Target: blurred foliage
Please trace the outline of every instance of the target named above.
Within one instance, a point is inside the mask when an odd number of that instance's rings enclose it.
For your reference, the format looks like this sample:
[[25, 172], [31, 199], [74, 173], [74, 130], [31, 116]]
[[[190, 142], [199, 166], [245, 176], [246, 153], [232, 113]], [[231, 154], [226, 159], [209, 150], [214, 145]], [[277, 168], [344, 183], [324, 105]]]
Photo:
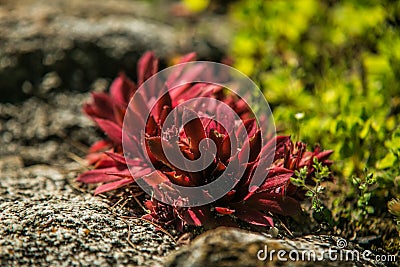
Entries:
[[376, 184], [376, 180], [373, 176], [373, 173], [369, 173], [365, 169], [365, 174], [361, 178], [357, 177], [353, 177], [352, 180], [353, 185], [357, 188], [358, 193], [357, 200], [357, 209], [352, 210], [351, 216], [356, 223], [362, 223], [367, 216], [367, 214], [373, 214], [375, 210], [373, 206], [369, 205], [370, 200], [372, 195], [371, 188]]
[[[235, 61], [234, 66], [258, 82], [272, 108], [278, 131], [298, 135], [294, 137], [311, 144], [319, 143], [326, 149], [334, 149], [335, 172], [352, 190], [348, 193], [356, 196], [360, 185], [352, 186], [352, 177], [362, 177], [364, 168], [372, 172], [378, 184], [372, 196], [367, 194], [368, 198], [381, 198], [386, 201], [399, 194], [400, 172], [400, 79], [400, 2], [387, 0], [379, 1], [370, 0], [330, 1], [305, 0], [301, 1], [281, 1], [243, 0], [231, 5], [230, 15], [238, 28], [232, 46], [231, 52]], [[362, 209], [369, 207], [375, 201], [368, 199], [369, 204], [361, 203]]]
[[208, 6], [210, 2], [210, 0], [182, 0], [183, 5], [190, 11], [195, 13], [204, 11]]

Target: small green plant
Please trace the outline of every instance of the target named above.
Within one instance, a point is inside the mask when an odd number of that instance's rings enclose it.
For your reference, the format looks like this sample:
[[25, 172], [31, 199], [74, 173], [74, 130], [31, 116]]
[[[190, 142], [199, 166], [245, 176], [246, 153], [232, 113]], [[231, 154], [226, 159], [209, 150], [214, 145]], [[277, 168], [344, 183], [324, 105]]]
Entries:
[[299, 170], [294, 171], [295, 177], [291, 177], [291, 181], [294, 185], [305, 188], [307, 191], [304, 195], [311, 198], [312, 205], [312, 209], [317, 212], [321, 212], [323, 210], [324, 206], [320, 199], [321, 193], [322, 195], [325, 189], [321, 184], [329, 178], [331, 173], [328, 167], [323, 165], [320, 161], [319, 163], [316, 157], [313, 160], [313, 167], [315, 170], [314, 176], [312, 178], [314, 185], [308, 185], [306, 182], [308, 174], [309, 173], [307, 167], [304, 167]]
[[364, 169], [365, 175], [361, 178], [357, 177], [353, 177], [352, 182], [355, 187], [357, 193], [357, 209], [354, 210], [352, 214], [356, 221], [363, 221], [368, 214], [372, 214], [375, 212], [374, 207], [370, 205], [370, 201], [373, 194], [373, 189], [376, 184], [376, 180], [374, 177], [373, 173], [367, 173], [367, 169]]
[[307, 181], [308, 173], [307, 166], [295, 171], [294, 176], [290, 179], [293, 184], [306, 190], [305, 196], [310, 198], [312, 206], [313, 216], [316, 221], [322, 224], [325, 224], [330, 227], [337, 225], [333, 218], [331, 210], [325, 206], [321, 199], [324, 194], [326, 189], [322, 183], [330, 179], [331, 175], [331, 170], [320, 162], [314, 157], [312, 166], [315, 171], [312, 179], [313, 183], [308, 185]]

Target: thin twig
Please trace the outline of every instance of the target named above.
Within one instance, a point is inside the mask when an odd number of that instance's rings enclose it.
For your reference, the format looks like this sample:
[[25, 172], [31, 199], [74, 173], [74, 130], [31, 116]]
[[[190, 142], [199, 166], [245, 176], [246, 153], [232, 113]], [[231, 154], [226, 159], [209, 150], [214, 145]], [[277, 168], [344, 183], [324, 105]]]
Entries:
[[115, 207], [123, 200], [124, 200], [123, 197], [119, 197], [121, 198], [114, 204], [110, 207], [114, 212]]
[[133, 196], [133, 197], [136, 202], [146, 213], [150, 213], [150, 211], [143, 206], [140, 202], [136, 196]]
[[75, 154], [71, 152], [67, 152], [67, 156], [71, 159], [78, 163], [80, 166], [88, 170], [90, 170], [90, 168], [88, 166], [87, 162], [82, 158]]
[[127, 239], [126, 239], [129, 245], [133, 248], [135, 248], [135, 245], [130, 241], [131, 231], [131, 227], [129, 223], [123, 219], [122, 219], [128, 226], [128, 234]]
[[294, 237], [293, 233], [289, 230], [279, 217], [277, 217], [281, 225], [288, 234], [293, 238]]
[[74, 140], [67, 135], [61, 132], [57, 132], [57, 136], [65, 140], [69, 143], [74, 147], [82, 152], [86, 154], [88, 152], [89, 148], [89, 147], [78, 141]]
[[77, 183], [73, 181], [75, 180], [73, 179], [66, 179], [67, 182], [69, 186], [71, 186], [73, 189], [78, 191], [82, 193], [88, 193], [87, 190], [84, 189], [79, 187]]
[[146, 222], [151, 224], [162, 231], [162, 232], [170, 237], [175, 244], [177, 242], [175, 238], [165, 229], [161, 226], [149, 220], [143, 218], [132, 216], [124, 216], [118, 215], [114, 213], [115, 216], [121, 219], [126, 219], [130, 220], [130, 219], [134, 220], [138, 220]]

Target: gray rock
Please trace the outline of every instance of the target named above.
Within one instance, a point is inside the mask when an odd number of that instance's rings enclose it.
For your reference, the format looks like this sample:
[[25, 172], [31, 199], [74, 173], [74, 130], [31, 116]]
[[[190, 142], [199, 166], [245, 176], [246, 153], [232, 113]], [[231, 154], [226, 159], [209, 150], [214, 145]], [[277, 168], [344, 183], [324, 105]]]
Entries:
[[73, 163], [57, 168], [44, 165], [34, 165], [27, 168], [22, 168], [22, 162], [16, 157], [0, 158], [0, 257], [0, 266], [160, 266], [162, 262], [162, 257], [175, 248], [175, 244], [168, 236], [157, 231], [153, 225], [137, 219], [124, 219], [115, 216], [109, 209], [109, 204], [97, 197], [75, 191], [66, 181], [74, 178], [77, 173], [73, 170], [79, 168], [78, 164]]
[[89, 94], [75, 94], [66, 92], [57, 94], [51, 93], [47, 94], [47, 99], [31, 98], [19, 104], [0, 104], [0, 145], [2, 148], [0, 151], [0, 157], [12, 155], [18, 155], [23, 161], [24, 165], [45, 164], [49, 164], [57, 162], [61, 164], [67, 160], [70, 152], [84, 157], [85, 151], [90, 144], [96, 141], [99, 137], [91, 121], [83, 114], [82, 109], [83, 102], [88, 100]]
[[[166, 60], [174, 55], [188, 52], [193, 50], [199, 52], [200, 57], [212, 60], [221, 56], [221, 45], [214, 41], [212, 37], [214, 29], [210, 30], [205, 34], [197, 34], [194, 26], [190, 26], [188, 21], [181, 23], [173, 23], [174, 18], [169, 15], [168, 2], [161, 4], [155, 2], [119, 0], [105, 1], [90, 0], [86, 1], [40, 0], [23, 0], [18, 2], [12, 1], [3, 1], [0, 7], [0, 101], [14, 101], [30, 95], [44, 95], [49, 91], [57, 89], [63, 89], [84, 91], [89, 89], [91, 83], [99, 77], [114, 78], [121, 69], [134, 76], [136, 72], [136, 62], [145, 51], [152, 50], [162, 59]], [[226, 43], [227, 38], [223, 37]]]
[[[363, 253], [362, 249], [351, 244], [349, 244], [341, 250], [337, 246], [337, 238], [328, 236], [306, 236], [301, 238], [291, 239], [275, 239], [269, 236], [247, 232], [246, 231], [232, 228], [221, 227], [215, 230], [209, 231], [199, 236], [188, 246], [184, 247], [168, 256], [165, 267], [182, 267], [189, 266], [193, 267], [212, 266], [236, 267], [239, 266], [247, 267], [270, 266], [375, 266], [385, 266], [371, 260], [364, 260], [361, 256], [359, 260], [345, 260], [345, 255], [340, 261], [340, 252], [344, 256], [346, 252], [358, 251], [356, 253]], [[315, 261], [309, 260], [308, 251], [314, 251], [319, 259]], [[287, 261], [282, 261], [277, 257], [278, 251], [285, 251], [279, 256], [283, 259], [287, 259]], [[373, 259], [374, 255], [367, 252], [368, 258]], [[329, 249], [336, 250], [329, 255]], [[335, 256], [339, 257], [337, 261], [332, 260]], [[297, 254], [300, 260], [290, 260], [297, 258]], [[304, 260], [302, 260], [302, 253], [304, 253]]]
[[74, 189], [71, 185], [76, 177], [85, 170], [85, 165], [75, 162], [68, 158], [69, 154], [75, 155], [76, 160], [85, 155], [85, 143], [90, 144], [99, 137], [90, 121], [81, 112], [82, 103], [88, 99], [88, 94], [65, 93], [48, 93], [47, 99], [32, 98], [19, 104], [0, 104], [0, 261], [0, 266], [160, 266], [163, 257], [170, 251], [175, 249], [176, 245], [170, 237], [157, 230], [153, 225], [138, 219], [122, 219], [109, 210], [111, 204], [100, 198]]

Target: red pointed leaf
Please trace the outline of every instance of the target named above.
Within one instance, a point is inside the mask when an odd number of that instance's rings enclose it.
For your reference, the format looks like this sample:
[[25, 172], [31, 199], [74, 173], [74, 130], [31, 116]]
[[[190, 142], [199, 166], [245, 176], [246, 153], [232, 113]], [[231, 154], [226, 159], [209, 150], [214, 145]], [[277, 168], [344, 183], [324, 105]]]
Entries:
[[165, 183], [169, 182], [169, 180], [165, 174], [160, 171], [155, 171], [141, 178], [141, 179], [146, 182], [149, 186], [154, 187], [155, 187], [163, 183]]
[[145, 99], [144, 92], [140, 91], [137, 91], [129, 103], [128, 108], [130, 110], [126, 111], [129, 112], [133, 111], [139, 114], [148, 114], [149, 109], [148, 104]]
[[[264, 182], [260, 187], [258, 191], [268, 191], [270, 192], [275, 190], [276, 188], [281, 187], [286, 187], [288, 184], [293, 174], [293, 171], [280, 167], [275, 167], [270, 170], [269, 171], [267, 177]], [[283, 189], [281, 193], [284, 193]]]
[[150, 137], [145, 139], [152, 156], [157, 160], [160, 161], [174, 170], [174, 166], [172, 166], [166, 157], [164, 152], [163, 149], [172, 149], [172, 146], [167, 142], [163, 142], [162, 144], [162, 140], [161, 137]]
[[236, 211], [234, 215], [239, 219], [243, 221], [247, 222], [253, 225], [259, 226], [272, 227], [274, 226], [272, 218], [261, 212], [255, 209], [248, 207], [244, 206], [241, 208], [236, 209]]
[[126, 161], [124, 156], [120, 154], [109, 152], [104, 152], [104, 153], [116, 162], [120, 163], [124, 165], [126, 165]]
[[92, 93], [92, 97], [93, 103], [91, 104], [85, 104], [84, 106], [84, 110], [89, 116], [101, 118], [110, 120], [114, 120], [114, 105], [110, 97], [110, 96], [105, 93]]
[[96, 165], [97, 163], [97, 162], [101, 161], [106, 157], [104, 153], [102, 152], [94, 152], [96, 153], [91, 153], [86, 156], [86, 159], [89, 165]]
[[283, 196], [279, 194], [273, 194], [266, 192], [259, 192], [261, 193], [256, 193], [251, 196], [245, 203], [256, 209], [261, 210], [269, 211], [286, 216], [291, 216], [298, 213], [302, 210], [298, 201], [288, 196]]
[[149, 200], [148, 200], [144, 202], [144, 206], [149, 210], [152, 212], [154, 212], [155, 208], [154, 210], [154, 206], [153, 201]]
[[194, 52], [190, 53], [189, 53], [185, 55], [180, 58], [179, 63], [180, 64], [192, 61], [196, 59], [196, 53]]
[[77, 182], [88, 183], [92, 183], [109, 182], [117, 180], [121, 179], [119, 178], [121, 177], [113, 176], [106, 173], [109, 172], [118, 172], [118, 169], [114, 167], [110, 167], [112, 168], [108, 168], [100, 169], [90, 170], [81, 174], [77, 179]]
[[277, 136], [274, 138], [269, 140], [263, 147], [260, 153], [261, 159], [260, 157], [260, 161], [268, 161], [272, 159], [273, 157], [273, 161], [277, 161], [276, 160], [283, 157], [284, 153], [284, 146], [288, 144], [289, 141], [290, 143], [290, 136]]
[[98, 152], [102, 152], [110, 148], [112, 144], [111, 143], [110, 141], [106, 140], [99, 140], [92, 145], [89, 150], [89, 153]]
[[184, 218], [183, 218], [189, 225], [200, 226], [201, 226], [207, 223], [207, 219], [208, 221], [210, 219], [209, 215], [210, 216], [209, 212], [205, 209], [208, 209], [204, 207], [191, 207], [193, 208], [188, 208], [184, 215]]
[[327, 160], [334, 151], [332, 150], [325, 150], [327, 151], [323, 151], [317, 154], [316, 157], [319, 162], [323, 162]]
[[115, 100], [115, 102], [124, 107], [128, 104], [131, 96], [136, 88], [136, 87], [132, 81], [122, 72], [121, 72], [118, 77], [114, 80], [110, 87], [110, 93], [111, 97]]
[[142, 115], [135, 111], [131, 110], [125, 115], [123, 128], [124, 130], [125, 131], [131, 135], [136, 136], [140, 136], [141, 132], [145, 129], [145, 124], [144, 119]]
[[235, 210], [229, 209], [230, 208], [220, 207], [215, 207], [215, 211], [221, 214], [226, 215], [232, 214], [236, 211]]
[[183, 117], [184, 115], [184, 121], [187, 121], [185, 117], [189, 117], [191, 120], [187, 123], [184, 126], [185, 133], [190, 143], [190, 150], [194, 153], [196, 157], [199, 157], [200, 153], [199, 152], [199, 145], [200, 141], [206, 138], [206, 134], [204, 130], [204, 127], [200, 119], [201, 118], [198, 118], [196, 113], [188, 109], [185, 109], [184, 112]]
[[[172, 107], [172, 103], [170, 95], [167, 91], [161, 98], [159, 98], [155, 106], [154, 105], [154, 110], [155, 112], [153, 113], [156, 119], [158, 119], [160, 125], [162, 125], [165, 119]], [[168, 112], [165, 114], [163, 114], [163, 112]]]
[[142, 177], [150, 174], [152, 170], [152, 168], [140, 167], [136, 167], [138, 168], [130, 168], [130, 174], [134, 180], [135, 179], [142, 178]]
[[122, 131], [121, 127], [114, 123], [114, 122], [107, 120], [96, 118], [95, 120], [96, 122], [99, 126], [108, 136], [116, 145], [120, 145], [122, 142]]
[[94, 165], [95, 169], [102, 169], [106, 168], [113, 167], [121, 166], [121, 164], [107, 157], [104, 157], [104, 154], [103, 157], [98, 160]]
[[262, 131], [258, 130], [253, 137], [249, 140], [250, 148], [250, 153], [249, 162], [254, 162], [258, 156], [261, 150], [261, 132]]
[[153, 52], [146, 52], [140, 59], [138, 62], [137, 68], [138, 76], [138, 86], [140, 86], [148, 79], [156, 73], [157, 73], [158, 67], [158, 60], [155, 56]]
[[146, 124], [145, 133], [150, 136], [154, 136], [156, 135], [159, 128], [154, 118], [154, 116], [150, 115]]
[[173, 183], [182, 186], [193, 186], [193, 184], [188, 176], [182, 173], [177, 174], [176, 170], [171, 172], [165, 172], [165, 173], [172, 182]]
[[121, 180], [105, 184], [98, 187], [96, 189], [94, 194], [96, 195], [99, 194], [114, 190], [135, 182], [131, 179], [121, 179]]
[[218, 158], [223, 162], [226, 162], [231, 156], [231, 144], [229, 135], [224, 135], [226, 136], [221, 136], [221, 139], [218, 147], [219, 147], [217, 154]]

